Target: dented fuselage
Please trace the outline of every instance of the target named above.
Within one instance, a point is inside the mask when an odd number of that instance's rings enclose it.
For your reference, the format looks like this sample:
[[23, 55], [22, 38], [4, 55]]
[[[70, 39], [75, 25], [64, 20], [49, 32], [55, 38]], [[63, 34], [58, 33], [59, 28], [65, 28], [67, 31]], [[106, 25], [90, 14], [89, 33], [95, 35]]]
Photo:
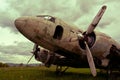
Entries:
[[[84, 48], [82, 48], [77, 40], [75, 41], [69, 41], [73, 38], [77, 37], [77, 34], [82, 34], [85, 32], [74, 26], [71, 26], [67, 24], [63, 21], [62, 20], [55, 17], [50, 16], [46, 15], [42, 15], [44, 16], [30, 17], [24, 17], [18, 18], [15, 22], [15, 24], [18, 30], [25, 36], [30, 40], [35, 43], [53, 52], [56, 52], [65, 56], [72, 57], [72, 56], [68, 54], [82, 55], [86, 55]], [[106, 57], [110, 54], [110, 48], [114, 45], [118, 48], [116, 49], [120, 49], [120, 45], [114, 40], [110, 37], [104, 34], [105, 33], [97, 32], [92, 32], [94, 33], [90, 35], [93, 36], [94, 40], [94, 42], [90, 48], [91, 52], [93, 56], [99, 59], [104, 62], [103, 63], [103, 66], [107, 66], [109, 61], [109, 59], [108, 62], [105, 62], [103, 61], [107, 59]]]

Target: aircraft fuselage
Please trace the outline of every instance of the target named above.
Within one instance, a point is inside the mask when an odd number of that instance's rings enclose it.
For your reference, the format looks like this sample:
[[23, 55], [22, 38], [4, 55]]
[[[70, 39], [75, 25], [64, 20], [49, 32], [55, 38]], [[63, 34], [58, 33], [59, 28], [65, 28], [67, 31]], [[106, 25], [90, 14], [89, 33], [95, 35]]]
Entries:
[[[70, 39], [73, 38], [77, 37], [78, 32], [79, 33], [83, 34], [84, 32], [78, 28], [73, 26], [71, 26], [67, 24], [63, 21], [57, 18], [53, 17], [56, 20], [53, 22], [46, 18], [52, 16], [39, 16], [37, 17], [23, 17], [16, 20], [16, 26], [20, 32], [30, 40], [35, 43], [38, 44], [43, 47], [51, 51], [55, 52], [55, 51], [64, 49], [66, 51], [81, 55], [84, 54], [86, 54], [84, 50], [85, 49], [82, 49], [78, 43], [78, 41], [75, 41], [71, 42]], [[93, 56], [101, 58], [105, 58], [109, 53], [111, 46], [114, 45], [119, 49], [120, 47], [120, 45], [110, 37], [104, 34], [105, 33], [98, 32], [94, 32], [95, 34], [95, 42], [91, 48], [90, 49], [92, 53]]]
[[[84, 31], [74, 26], [69, 25], [60, 19], [58, 18], [47, 15], [31, 16], [25, 17], [21, 17], [15, 20], [15, 25], [16, 27], [24, 36], [30, 40], [35, 43], [34, 49], [33, 50], [33, 54], [37, 60], [41, 61], [47, 65], [45, 66], [50, 66], [50, 64], [53, 64], [61, 66], [78, 67], [84, 67], [89, 65], [92, 75], [95, 76], [97, 75], [96, 68], [108, 68], [110, 67], [111, 69], [114, 68], [119, 70], [120, 66], [120, 61], [119, 63], [120, 57], [120, 44], [115, 41], [115, 40], [103, 33], [94, 31], [94, 30], [102, 17], [107, 7], [106, 6], [102, 6], [102, 7], [94, 18], [93, 20], [86, 31]], [[38, 45], [44, 48], [49, 50], [50, 51], [43, 50], [41, 51], [38, 47]], [[57, 54], [60, 54], [60, 56], [57, 56]], [[52, 59], [52, 63], [51, 61]]]

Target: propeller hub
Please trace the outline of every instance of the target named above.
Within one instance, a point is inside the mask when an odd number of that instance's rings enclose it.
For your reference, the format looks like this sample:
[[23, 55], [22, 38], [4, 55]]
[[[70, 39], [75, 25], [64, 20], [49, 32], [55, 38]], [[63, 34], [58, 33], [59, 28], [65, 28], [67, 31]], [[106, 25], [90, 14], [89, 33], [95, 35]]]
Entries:
[[94, 45], [96, 38], [96, 36], [94, 32], [90, 33], [92, 34], [86, 35], [86, 32], [84, 32], [81, 39], [81, 36], [80, 39], [78, 34], [78, 36], [79, 44], [82, 49], [83, 49], [87, 48], [85, 46], [85, 42], [84, 44], [85, 40], [90, 48]]

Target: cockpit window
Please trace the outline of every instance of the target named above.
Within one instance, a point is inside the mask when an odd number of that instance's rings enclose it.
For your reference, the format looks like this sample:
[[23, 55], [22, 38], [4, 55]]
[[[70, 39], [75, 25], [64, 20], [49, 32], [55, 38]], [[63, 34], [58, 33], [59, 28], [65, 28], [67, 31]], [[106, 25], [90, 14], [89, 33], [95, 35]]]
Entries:
[[51, 20], [51, 16], [44, 16], [44, 18], [49, 20], [50, 18]]
[[54, 17], [47, 15], [39, 15], [36, 17], [42, 17], [47, 20], [55, 23], [55, 17]]

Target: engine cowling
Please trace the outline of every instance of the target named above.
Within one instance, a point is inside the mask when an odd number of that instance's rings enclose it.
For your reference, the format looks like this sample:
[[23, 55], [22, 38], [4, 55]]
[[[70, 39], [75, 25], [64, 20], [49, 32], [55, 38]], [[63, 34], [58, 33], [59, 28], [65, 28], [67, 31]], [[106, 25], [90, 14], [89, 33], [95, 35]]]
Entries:
[[[56, 53], [52, 53], [49, 51], [45, 49], [42, 49], [38, 48], [35, 54], [35, 58], [36, 60], [41, 62], [45, 64], [46, 67], [50, 67], [52, 65], [50, 64], [62, 66], [77, 67], [75, 68], [84, 67], [90, 67], [87, 65], [89, 64], [85, 62], [87, 62], [85, 58], [85, 60], [80, 60], [78, 59], [82, 59], [80, 58], [73, 59], [65, 57]], [[80, 66], [83, 65], [84, 64], [84, 66]], [[77, 61], [79, 60], [79, 62]]]
[[48, 51], [49, 52], [48, 50], [38, 48], [38, 49], [35, 55], [35, 59], [38, 61], [41, 61], [43, 63], [47, 62], [47, 60], [49, 55]]
[[93, 46], [96, 40], [96, 34], [93, 32], [86, 36], [85, 37], [86, 32], [84, 32], [83, 35], [85, 36], [84, 39], [79, 39], [79, 44], [82, 49], [85, 49], [85, 45], [84, 41], [86, 41], [90, 49], [92, 46]]

